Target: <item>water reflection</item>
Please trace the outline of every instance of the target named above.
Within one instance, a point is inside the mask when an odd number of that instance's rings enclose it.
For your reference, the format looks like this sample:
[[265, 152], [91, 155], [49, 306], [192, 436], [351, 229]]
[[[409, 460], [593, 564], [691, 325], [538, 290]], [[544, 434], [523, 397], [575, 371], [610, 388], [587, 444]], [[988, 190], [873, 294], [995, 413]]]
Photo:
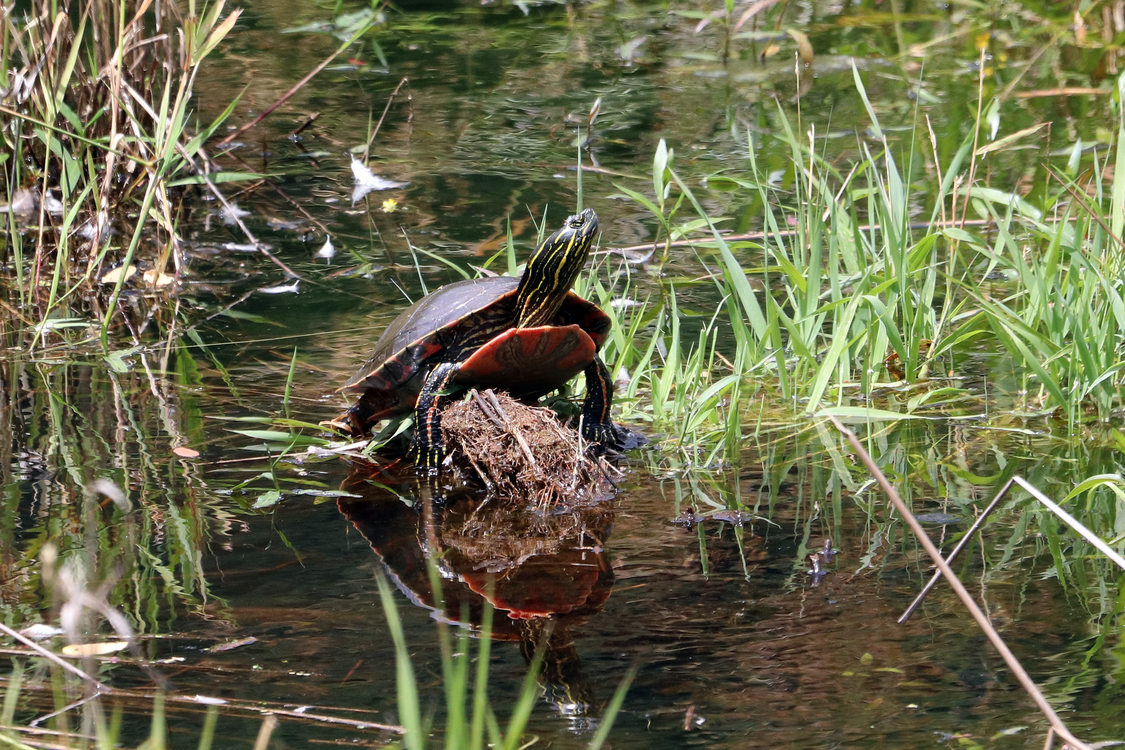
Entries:
[[[480, 494], [466, 489], [444, 493], [437, 501], [431, 487], [420, 487], [414, 503], [406, 502], [396, 489], [407, 487], [407, 481], [383, 467], [357, 464], [340, 488], [359, 497], [338, 499], [338, 508], [376, 552], [395, 584], [413, 604], [430, 610], [437, 620], [467, 628], [479, 638], [483, 616], [490, 606], [495, 611], [490, 632], [492, 639], [516, 642], [528, 663], [540, 651], [544, 664], [539, 678], [548, 703], [578, 733], [595, 727], [598, 705], [574, 644], [573, 630], [602, 609], [610, 594], [615, 578], [604, 547], [612, 528], [614, 513], [611, 503], [591, 504], [544, 513], [530, 509], [536, 504], [492, 498], [482, 502]], [[435, 595], [429, 570], [435, 568], [441, 589]]]

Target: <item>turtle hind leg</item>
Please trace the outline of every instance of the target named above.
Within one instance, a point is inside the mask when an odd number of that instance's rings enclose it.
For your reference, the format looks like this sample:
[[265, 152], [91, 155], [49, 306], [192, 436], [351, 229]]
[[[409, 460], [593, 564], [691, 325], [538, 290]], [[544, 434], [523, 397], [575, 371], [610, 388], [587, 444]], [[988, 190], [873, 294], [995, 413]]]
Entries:
[[333, 419], [320, 422], [318, 426], [354, 438], [359, 438], [370, 434], [372, 425], [378, 420], [378, 408], [363, 396], [358, 399], [356, 403]]
[[417, 400], [415, 419], [414, 448], [416, 452], [418, 465], [430, 474], [437, 474], [444, 452], [440, 421], [440, 412], [448, 398], [447, 392], [460, 366], [458, 362], [444, 362], [435, 367], [426, 378]]
[[586, 396], [582, 412], [582, 435], [585, 440], [599, 445], [604, 449], [616, 450], [622, 447], [624, 440], [618, 429], [611, 420], [611, 409], [613, 394], [613, 384], [605, 364], [600, 357], [596, 357], [584, 370], [586, 381]]

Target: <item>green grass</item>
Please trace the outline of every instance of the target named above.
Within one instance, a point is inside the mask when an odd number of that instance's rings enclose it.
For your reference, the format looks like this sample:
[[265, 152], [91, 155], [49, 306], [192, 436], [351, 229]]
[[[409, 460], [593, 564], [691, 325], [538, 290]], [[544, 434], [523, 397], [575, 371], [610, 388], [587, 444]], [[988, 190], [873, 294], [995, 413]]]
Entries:
[[[754, 193], [762, 208], [760, 236], [728, 239], [674, 165], [673, 150], [661, 144], [654, 155], [652, 193], [619, 185], [621, 193], [653, 213], [667, 257], [672, 240], [690, 236], [701, 278], [711, 278], [718, 305], [698, 316], [698, 331], [685, 336], [676, 283], [665, 281], [666, 293], [620, 315], [606, 356], [631, 373], [622, 416], [647, 422], [672, 445], [701, 465], [737, 455], [738, 441], [755, 436], [762, 419], [797, 422], [828, 409], [879, 415], [955, 414], [975, 401], [968, 387], [942, 377], [971, 359], [989, 355], [1012, 370], [1020, 391], [1004, 394], [1017, 410], [1065, 422], [1069, 430], [1109, 419], [1123, 408], [1125, 301], [1119, 219], [1125, 169], [1120, 145], [1092, 155], [1094, 174], [1102, 174], [1106, 156], [1114, 158], [1109, 184], [1075, 179], [1076, 166], [1047, 167], [1048, 190], [1040, 208], [1007, 190], [970, 182], [996, 150], [982, 147], [974, 129], [947, 164], [936, 164], [941, 189], [915, 192], [915, 177], [928, 137], [917, 131], [903, 150], [883, 140], [861, 144], [862, 158], [843, 173], [807, 148], [795, 124], [768, 138], [749, 141], [743, 172], [727, 169], [716, 179]], [[788, 152], [790, 183], [782, 190], [762, 172], [755, 154], [781, 148]], [[602, 303], [629, 292], [627, 282], [609, 291], [595, 288]], [[867, 105], [876, 133], [879, 121], [856, 72], [857, 93]], [[917, 204], [929, 205], [930, 220], [915, 221]], [[944, 218], [966, 212], [975, 222]]]
[[[479, 627], [479, 637], [472, 638], [467, 628], [460, 628], [455, 637], [446, 623], [439, 622], [436, 627], [441, 658], [442, 687], [445, 701], [444, 724], [434, 727], [430, 711], [423, 708], [422, 697], [391, 585], [381, 572], [377, 578], [381, 603], [394, 645], [398, 719], [404, 730], [403, 745], [410, 750], [422, 750], [427, 747], [441, 746], [449, 750], [481, 750], [486, 747], [514, 750], [525, 746], [530, 739], [524, 734], [540, 693], [537, 681], [543, 668], [543, 645], [535, 651], [504, 726], [488, 699], [489, 671], [493, 610], [490, 606], [485, 606]], [[600, 719], [598, 729], [586, 747], [596, 750], [606, 741], [636, 670], [631, 670], [615, 691]], [[440, 574], [432, 564], [429, 568], [431, 591], [441, 592]]]

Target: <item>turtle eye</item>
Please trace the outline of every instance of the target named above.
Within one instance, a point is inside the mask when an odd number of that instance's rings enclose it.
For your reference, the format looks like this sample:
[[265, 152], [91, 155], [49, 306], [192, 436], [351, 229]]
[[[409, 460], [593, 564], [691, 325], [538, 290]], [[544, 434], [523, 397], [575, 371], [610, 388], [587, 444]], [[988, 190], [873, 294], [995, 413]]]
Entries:
[[584, 222], [585, 223], [581, 215], [576, 215], [571, 217], [569, 223], [570, 227], [577, 229], [583, 226]]

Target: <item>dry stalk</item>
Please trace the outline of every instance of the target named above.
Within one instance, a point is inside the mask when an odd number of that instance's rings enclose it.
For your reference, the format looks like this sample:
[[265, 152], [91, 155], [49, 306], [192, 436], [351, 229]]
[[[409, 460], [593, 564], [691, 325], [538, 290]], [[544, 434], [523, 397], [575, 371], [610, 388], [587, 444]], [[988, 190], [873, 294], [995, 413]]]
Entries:
[[[1090, 750], [1090, 745], [1076, 738], [1066, 726], [967, 590], [896, 491], [863, 447], [856, 435], [833, 416], [829, 415], [828, 419], [847, 440], [857, 455], [939, 570], [944, 574], [960, 600], [1002, 658], [1012, 673], [1051, 725], [1051, 732], [1061, 738], [1070, 746], [1079, 750]], [[1052, 736], [1048, 735], [1046, 748], [1052, 745]]]
[[104, 693], [111, 692], [110, 688], [77, 667], [8, 626], [0, 621], [0, 632], [22, 643], [37, 655], [42, 657], [77, 676], [100, 692]]
[[[1094, 546], [1119, 567], [1125, 570], [1125, 559], [1110, 547], [1098, 536], [1022, 477], [1017, 475], [1010, 478], [946, 558], [946, 562], [951, 564], [957, 556], [1001, 500], [1006, 496], [1013, 484], [1018, 485], [1030, 494], [1065, 523], [1077, 532], [1089, 543]], [[899, 619], [900, 624], [906, 621], [943, 574], [939, 568]]]

